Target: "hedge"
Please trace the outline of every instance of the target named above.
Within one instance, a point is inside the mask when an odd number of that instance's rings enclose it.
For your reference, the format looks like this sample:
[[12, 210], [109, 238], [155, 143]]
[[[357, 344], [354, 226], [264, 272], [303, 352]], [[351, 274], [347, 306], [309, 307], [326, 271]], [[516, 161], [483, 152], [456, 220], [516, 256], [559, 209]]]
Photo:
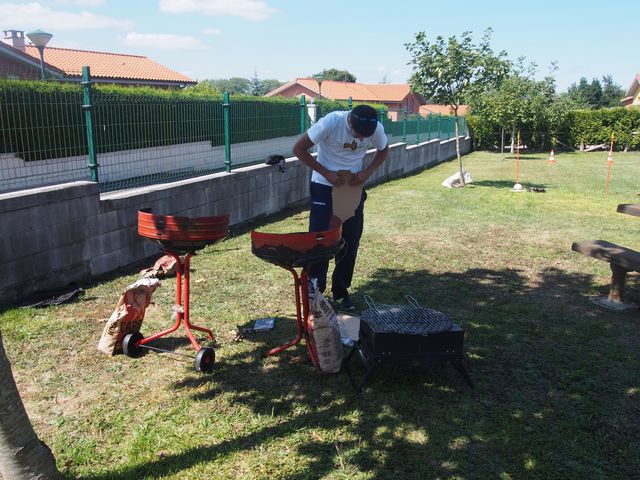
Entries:
[[611, 133], [614, 132], [615, 142], [615, 148], [619, 150], [626, 149], [637, 149], [640, 145], [640, 108], [625, 108], [618, 108], [595, 110], [578, 110], [570, 112], [568, 119], [568, 141], [570, 145], [577, 147], [590, 144], [609, 144], [611, 139]]
[[[212, 147], [224, 144], [223, 108], [223, 95], [208, 96], [187, 91], [166, 91], [143, 87], [98, 86], [93, 87], [92, 97], [96, 153], [205, 141], [211, 142]], [[37, 160], [87, 154], [87, 149], [82, 89], [79, 85], [15, 80], [0, 80], [0, 153], [13, 153], [26, 160]], [[267, 98], [244, 96], [233, 96], [230, 103], [231, 143], [237, 143], [300, 134], [300, 107], [298, 99]]]
[[[525, 125], [520, 127], [521, 143], [531, 149], [538, 150], [547, 149], [552, 146], [556, 146], [558, 141], [567, 146], [578, 149], [582, 146], [604, 144], [609, 145], [611, 137], [613, 131], [615, 136], [614, 150], [638, 149], [640, 145], [640, 108], [618, 108], [591, 110], [574, 110], [569, 112], [561, 125], [557, 125], [553, 129], [548, 127], [535, 129]], [[499, 126], [487, 122], [474, 115], [468, 115], [468, 123], [473, 135], [476, 148], [485, 149], [490, 149], [500, 145], [501, 130]], [[509, 144], [511, 131], [507, 129], [505, 142]]]

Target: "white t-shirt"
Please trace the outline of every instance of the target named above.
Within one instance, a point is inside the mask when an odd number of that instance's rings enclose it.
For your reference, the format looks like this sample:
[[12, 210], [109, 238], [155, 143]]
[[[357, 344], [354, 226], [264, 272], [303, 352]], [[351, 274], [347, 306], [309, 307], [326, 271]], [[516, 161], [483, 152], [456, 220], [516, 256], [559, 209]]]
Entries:
[[[354, 137], [347, 121], [349, 111], [334, 111], [323, 117], [306, 131], [309, 138], [318, 148], [317, 161], [331, 171], [347, 170], [356, 173], [363, 169], [363, 159], [368, 149], [375, 148], [380, 151], [386, 148], [388, 141], [382, 124], [378, 122], [374, 134], [361, 140]], [[314, 170], [310, 181], [330, 186], [332, 185], [323, 176]]]

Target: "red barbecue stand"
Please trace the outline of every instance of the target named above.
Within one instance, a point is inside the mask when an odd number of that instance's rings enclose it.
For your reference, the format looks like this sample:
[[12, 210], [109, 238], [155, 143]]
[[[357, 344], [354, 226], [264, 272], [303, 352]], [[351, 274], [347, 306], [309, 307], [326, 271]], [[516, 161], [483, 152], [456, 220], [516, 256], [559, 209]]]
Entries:
[[145, 338], [140, 332], [129, 334], [123, 338], [123, 350], [125, 354], [134, 357], [139, 356], [143, 348], [163, 351], [163, 350], [148, 346], [149, 342], [173, 332], [178, 329], [183, 320], [186, 335], [197, 352], [195, 359], [195, 370], [200, 371], [211, 371], [215, 362], [215, 350], [211, 347], [201, 347], [190, 330], [204, 331], [212, 341], [214, 336], [211, 330], [200, 326], [192, 325], [189, 320], [189, 269], [191, 257], [199, 250], [206, 246], [217, 242], [227, 237], [229, 232], [229, 214], [219, 216], [191, 218], [187, 217], [156, 215], [152, 214], [150, 209], [140, 209], [138, 213], [138, 234], [160, 244], [163, 252], [173, 257], [176, 261], [176, 303], [174, 307], [177, 322], [170, 328]]
[[[344, 242], [341, 237], [342, 229], [341, 222], [337, 217], [333, 217], [330, 225], [330, 229], [322, 232], [306, 232], [282, 234], [259, 232], [255, 230], [251, 232], [252, 248], [252, 253], [261, 259], [279, 266], [289, 271], [293, 275], [294, 283], [296, 308], [297, 334], [296, 338], [286, 344], [268, 351], [267, 356], [274, 355], [299, 343], [304, 336], [308, 353], [315, 368], [319, 370], [319, 364], [312, 338], [310, 334], [310, 311], [308, 291], [308, 277], [307, 270], [313, 263], [331, 260], [343, 246]], [[302, 268], [300, 275], [296, 272], [296, 268]]]

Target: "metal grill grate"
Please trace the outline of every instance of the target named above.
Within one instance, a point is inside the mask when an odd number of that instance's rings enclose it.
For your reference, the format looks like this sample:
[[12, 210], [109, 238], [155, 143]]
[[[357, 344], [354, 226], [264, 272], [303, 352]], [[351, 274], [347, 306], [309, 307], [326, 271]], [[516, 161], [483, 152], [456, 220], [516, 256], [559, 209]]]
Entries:
[[406, 295], [409, 305], [396, 305], [382, 304], [376, 305], [370, 297], [366, 296], [365, 301], [370, 307], [362, 313], [362, 319], [366, 321], [375, 333], [397, 333], [402, 334], [425, 335], [449, 330], [452, 325], [452, 319], [443, 312], [427, 308], [421, 307], [413, 297]]

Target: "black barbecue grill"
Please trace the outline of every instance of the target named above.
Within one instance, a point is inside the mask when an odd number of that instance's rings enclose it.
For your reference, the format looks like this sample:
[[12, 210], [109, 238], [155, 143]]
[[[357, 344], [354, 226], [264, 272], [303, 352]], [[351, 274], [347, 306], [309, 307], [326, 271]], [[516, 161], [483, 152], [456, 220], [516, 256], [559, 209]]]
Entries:
[[472, 383], [462, 363], [464, 352], [464, 330], [452, 321], [451, 317], [442, 312], [420, 306], [412, 296], [406, 296], [407, 305], [399, 305], [375, 304], [370, 297], [365, 296], [365, 301], [369, 307], [361, 314], [360, 332], [359, 339], [345, 361], [345, 364], [355, 353], [363, 360], [366, 370], [364, 377], [357, 383], [347, 366], [347, 371], [356, 389], [361, 390], [377, 367], [385, 363], [424, 363], [437, 361], [450, 362], [470, 386]]

